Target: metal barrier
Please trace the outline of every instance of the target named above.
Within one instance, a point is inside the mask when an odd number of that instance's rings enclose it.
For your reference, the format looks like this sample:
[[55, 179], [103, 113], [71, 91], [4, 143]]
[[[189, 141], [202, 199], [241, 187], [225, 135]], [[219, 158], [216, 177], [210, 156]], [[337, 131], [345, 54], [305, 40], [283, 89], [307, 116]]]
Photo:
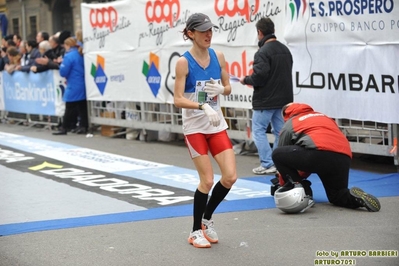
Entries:
[[[110, 136], [117, 136], [135, 130], [140, 130], [142, 134], [146, 135], [146, 131], [149, 130], [182, 134], [182, 126], [181, 111], [172, 104], [167, 104], [136, 102], [105, 102], [89, 101], [89, 118], [91, 124], [112, 127]], [[353, 152], [358, 153], [393, 157], [395, 165], [399, 166], [397, 149], [398, 129], [399, 125], [395, 124], [388, 124], [373, 122], [357, 121], [346, 119], [335, 119], [338, 125], [349, 140]], [[229, 127], [228, 133], [231, 139], [251, 142], [250, 126], [251, 124], [252, 110], [248, 109], [226, 108], [222, 108]], [[274, 139], [273, 134], [267, 134], [270, 144]]]
[[1, 119], [3, 123], [15, 124], [19, 125], [23, 125], [31, 127], [40, 127], [48, 129], [52, 130], [51, 129], [59, 125], [61, 121], [61, 117], [56, 116], [40, 115], [35, 115], [22, 113], [10, 112], [3, 111], [1, 115]]

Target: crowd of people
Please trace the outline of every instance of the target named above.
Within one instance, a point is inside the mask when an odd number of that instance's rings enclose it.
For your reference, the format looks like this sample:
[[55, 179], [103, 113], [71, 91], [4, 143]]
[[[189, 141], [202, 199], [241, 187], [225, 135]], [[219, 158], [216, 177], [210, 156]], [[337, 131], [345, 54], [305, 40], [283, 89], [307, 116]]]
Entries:
[[38, 32], [35, 39], [23, 40], [19, 34], [11, 34], [3, 37], [1, 43], [0, 71], [5, 71], [11, 75], [16, 71], [38, 73], [53, 69], [60, 71], [60, 75], [67, 80], [67, 85], [63, 96], [63, 100], [66, 104], [66, 110], [57, 132], [52, 133], [55, 135], [65, 135], [68, 131], [83, 134], [87, 133], [88, 129], [88, 119], [84, 73], [83, 50], [83, 39], [82, 32], [80, 29], [75, 32], [75, 36], [72, 36], [71, 32], [66, 30], [58, 32], [52, 35], [44, 31]]

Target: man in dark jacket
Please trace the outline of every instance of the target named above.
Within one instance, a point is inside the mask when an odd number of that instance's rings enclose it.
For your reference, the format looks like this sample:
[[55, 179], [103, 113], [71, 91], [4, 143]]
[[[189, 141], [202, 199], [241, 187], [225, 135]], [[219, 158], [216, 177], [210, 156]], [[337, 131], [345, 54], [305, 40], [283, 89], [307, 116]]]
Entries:
[[24, 66], [21, 66], [18, 70], [25, 72], [29, 72], [31, 67], [35, 64], [35, 61], [36, 59], [41, 57], [41, 55], [37, 47], [39, 46], [35, 40], [28, 40], [26, 44], [26, 47], [27, 53]]
[[377, 198], [356, 187], [348, 188], [349, 173], [352, 154], [349, 142], [339, 128], [334, 120], [323, 114], [315, 111], [307, 104], [295, 103], [290, 103], [283, 107], [282, 113], [284, 117], [285, 123], [281, 131], [278, 146], [273, 152], [273, 160], [279, 172], [280, 185], [284, 185], [284, 183], [297, 182], [302, 184], [307, 195], [312, 196], [310, 187], [311, 183], [305, 179], [312, 173], [316, 173], [321, 180], [326, 192], [329, 202], [335, 205], [352, 209], [360, 207], [364, 207], [373, 212], [379, 211], [381, 206]]
[[279, 133], [284, 123], [281, 113], [281, 108], [288, 103], [293, 101], [292, 67], [293, 63], [292, 55], [287, 47], [276, 39], [274, 24], [270, 18], [261, 18], [256, 24], [259, 43], [258, 42], [259, 50], [254, 54], [253, 72], [251, 76], [246, 76], [239, 81], [243, 84], [252, 85], [254, 90], [252, 101], [253, 110], [252, 121], [252, 129], [253, 139], [258, 151], [260, 162], [260, 166], [253, 169], [253, 173], [258, 174], [267, 174], [276, 172], [272, 157], [272, 151], [266, 133], [270, 122], [272, 127], [272, 132], [275, 137], [273, 149], [277, 148]]

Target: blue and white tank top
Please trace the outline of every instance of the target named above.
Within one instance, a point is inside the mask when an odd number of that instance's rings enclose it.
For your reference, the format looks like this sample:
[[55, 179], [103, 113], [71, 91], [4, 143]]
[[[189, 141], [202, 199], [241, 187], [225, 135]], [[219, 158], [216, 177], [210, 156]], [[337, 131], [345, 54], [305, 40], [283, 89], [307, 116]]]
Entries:
[[203, 90], [206, 83], [210, 81], [210, 77], [221, 84], [221, 68], [216, 53], [212, 48], [207, 48], [210, 56], [210, 64], [205, 68], [201, 67], [187, 50], [183, 55], [188, 60], [188, 73], [186, 80], [184, 95], [187, 98], [195, 102], [202, 103], [208, 103], [218, 114], [221, 119], [221, 124], [217, 127], [210, 125], [208, 118], [203, 110], [191, 109], [182, 108], [183, 132], [186, 135], [197, 133], [210, 134], [222, 131], [228, 128], [227, 124], [223, 116], [220, 106], [220, 95], [210, 98]]

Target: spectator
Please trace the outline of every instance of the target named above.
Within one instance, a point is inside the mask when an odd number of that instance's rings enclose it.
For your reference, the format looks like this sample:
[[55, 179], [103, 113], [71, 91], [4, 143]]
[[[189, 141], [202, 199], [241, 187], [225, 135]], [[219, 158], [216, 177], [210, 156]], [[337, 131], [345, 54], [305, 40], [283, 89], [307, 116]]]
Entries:
[[86, 134], [88, 129], [88, 119], [86, 95], [84, 72], [84, 63], [81, 48], [78, 47], [76, 39], [70, 37], [65, 40], [64, 45], [66, 52], [60, 67], [60, 75], [66, 78], [67, 84], [63, 97], [65, 104], [65, 112], [63, 117], [62, 126], [58, 132], [54, 132], [53, 135], [66, 135], [71, 126], [71, 120], [75, 119], [76, 115], [75, 110], [78, 110], [80, 120], [79, 128], [75, 133], [82, 134]]
[[10, 40], [13, 40], [13, 35], [6, 35], [8, 36], [4, 36], [2, 39], [1, 44], [2, 49], [3, 47], [7, 48], [8, 43], [6, 43]]
[[0, 71], [3, 71], [5, 66], [9, 61], [7, 54], [7, 47], [2, 47], [0, 53], [1, 51], [0, 66]]
[[76, 30], [75, 35], [75, 39], [76, 37], [79, 46], [82, 47], [83, 47], [83, 34], [81, 29], [77, 29], [79, 30]]
[[8, 48], [7, 49], [7, 54], [9, 61], [5, 66], [4, 69], [10, 74], [17, 70], [17, 67], [20, 66], [21, 62], [21, 56], [17, 48], [12, 46]]
[[57, 69], [59, 68], [58, 64], [52, 62], [55, 58], [54, 54], [51, 48], [49, 41], [42, 41], [39, 45], [39, 51], [41, 55], [40, 59], [36, 57], [35, 62], [33, 66], [32, 65], [30, 70], [33, 72], [38, 73], [51, 69]]
[[59, 36], [59, 42], [62, 46], [63, 45], [66, 39], [70, 37], [71, 37], [71, 32], [66, 30], [65, 30], [61, 32]]
[[22, 40], [21, 36], [17, 34], [14, 34], [13, 36], [13, 40], [16, 45], [16, 47], [19, 47]]
[[63, 57], [65, 53], [65, 49], [62, 46], [58, 37], [54, 36], [51, 36], [49, 40], [51, 46], [56, 59], [61, 58]]
[[49, 39], [49, 34], [46, 32], [41, 31], [37, 33], [36, 37], [36, 41], [38, 44], [43, 41], [48, 41]]
[[253, 106], [252, 125], [253, 139], [258, 151], [260, 162], [260, 166], [252, 170], [254, 174], [269, 174], [277, 171], [272, 159], [272, 151], [266, 133], [270, 123], [272, 127], [272, 132], [275, 138], [273, 149], [278, 146], [279, 133], [284, 123], [281, 113], [281, 108], [286, 104], [293, 101], [293, 89], [292, 74], [293, 58], [288, 48], [277, 40], [273, 21], [269, 18], [261, 18], [256, 24], [259, 43], [258, 42], [259, 50], [254, 54], [253, 73], [249, 76], [244, 77], [239, 81], [243, 84], [253, 85], [253, 89], [252, 108]]
[[58, 69], [63, 57], [65, 53], [65, 49], [61, 46], [59, 42], [59, 38], [54, 36], [50, 36], [49, 41], [51, 48], [51, 54], [53, 58], [54, 59], [51, 59], [47, 56], [39, 58], [36, 59], [36, 63], [47, 66], [47, 68], [52, 69]]
[[[23, 66], [27, 65], [29, 61], [28, 54], [26, 47], [26, 41], [22, 40], [20, 43], [19, 47], [18, 48], [21, 55], [21, 64], [20, 69]], [[20, 70], [19, 68], [18, 70]]]
[[33, 66], [35, 63], [36, 58], [42, 57], [38, 49], [37, 48], [37, 42], [34, 40], [28, 40], [26, 45], [27, 55], [27, 64], [23, 65], [20, 70], [25, 72], [29, 72], [32, 65]]
[[6, 45], [7, 49], [9, 47], [17, 47], [16, 43], [11, 39], [7, 41], [7, 47]]

